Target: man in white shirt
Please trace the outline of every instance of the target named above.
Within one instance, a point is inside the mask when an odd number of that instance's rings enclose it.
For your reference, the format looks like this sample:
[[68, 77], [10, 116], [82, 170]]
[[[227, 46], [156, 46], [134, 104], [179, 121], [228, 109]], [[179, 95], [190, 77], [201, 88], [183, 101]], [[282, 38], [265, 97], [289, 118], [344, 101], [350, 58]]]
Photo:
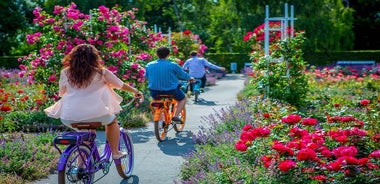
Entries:
[[[205, 69], [206, 67], [217, 70], [225, 71], [225, 68], [213, 64], [209, 62], [204, 58], [198, 57], [198, 55], [197, 51], [191, 51], [190, 56], [191, 54], [191, 58], [187, 60], [186, 61], [183, 66], [183, 67], [186, 71], [187, 69], [191, 78], [192, 77], [196, 79], [200, 79], [202, 82], [200, 91], [203, 93], [206, 80], [206, 71]], [[192, 91], [193, 87], [193, 85], [190, 85], [190, 91]]]

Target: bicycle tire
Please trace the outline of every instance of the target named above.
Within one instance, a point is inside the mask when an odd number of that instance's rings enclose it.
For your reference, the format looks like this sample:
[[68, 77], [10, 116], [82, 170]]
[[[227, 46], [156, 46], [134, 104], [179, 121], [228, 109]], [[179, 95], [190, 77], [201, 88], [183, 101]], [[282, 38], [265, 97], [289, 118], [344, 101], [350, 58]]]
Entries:
[[199, 93], [201, 92], [197, 91], [194, 91], [194, 99], [196, 103], [198, 101]]
[[[160, 142], [164, 141], [166, 138], [168, 130], [168, 125], [166, 125], [164, 121], [160, 119], [160, 120], [154, 122], [154, 131], [156, 139]], [[164, 115], [160, 116], [160, 117], [164, 117], [162, 116]], [[161, 113], [163, 113], [162, 111]]]
[[200, 89], [201, 81], [199, 80], [197, 80], [194, 85], [193, 89], [194, 93], [194, 98], [195, 102], [197, 102], [199, 98], [200, 93]]
[[183, 131], [184, 127], [185, 127], [186, 119], [186, 108], [184, 107], [181, 112], [180, 115], [180, 119], [181, 119], [183, 123], [181, 124], [176, 124], [176, 123], [172, 126], [174, 126], [174, 130], [177, 132], [179, 132]]
[[133, 142], [130, 135], [126, 130], [121, 128], [120, 132], [119, 145], [119, 150], [123, 152], [127, 152], [129, 154], [125, 157], [117, 160], [114, 160], [116, 168], [120, 177], [124, 178], [128, 178], [132, 175], [134, 164], [134, 151]]
[[[91, 151], [89, 147], [87, 146], [82, 145], [78, 147], [73, 147], [71, 151], [69, 152], [65, 165], [65, 169], [61, 171], [58, 172], [58, 184], [77, 183], [89, 184], [93, 183], [95, 175], [95, 173], [91, 173], [91, 174], [85, 172], [90, 171], [95, 159], [90, 155]], [[91, 163], [89, 164], [90, 168], [86, 168], [82, 166], [80, 166], [80, 162], [84, 162], [79, 160], [80, 159], [79, 150], [78, 152], [79, 149], [83, 153], [85, 158], [91, 158]], [[77, 174], [75, 174], [75, 173], [75, 168], [77, 172]]]

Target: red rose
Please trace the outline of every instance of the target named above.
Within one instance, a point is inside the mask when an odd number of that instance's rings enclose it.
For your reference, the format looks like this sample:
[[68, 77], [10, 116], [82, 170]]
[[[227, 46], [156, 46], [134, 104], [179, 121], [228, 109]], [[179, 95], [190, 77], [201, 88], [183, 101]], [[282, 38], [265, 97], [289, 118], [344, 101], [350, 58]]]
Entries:
[[290, 170], [292, 168], [296, 166], [296, 162], [295, 162], [291, 160], [283, 160], [285, 161], [281, 161], [279, 165], [280, 166], [278, 166], [281, 171], [286, 172]]

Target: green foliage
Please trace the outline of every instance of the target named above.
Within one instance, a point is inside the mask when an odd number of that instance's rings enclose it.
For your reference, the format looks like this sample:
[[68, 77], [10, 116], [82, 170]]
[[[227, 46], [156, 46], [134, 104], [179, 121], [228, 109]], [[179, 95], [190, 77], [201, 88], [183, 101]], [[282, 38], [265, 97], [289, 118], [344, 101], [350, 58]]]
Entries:
[[[248, 183], [253, 183], [255, 180], [251, 177], [248, 176], [250, 172], [244, 168], [249, 167], [250, 163], [243, 160], [244, 155], [235, 151], [231, 145], [227, 144], [220, 144], [215, 146], [213, 145], [200, 145], [195, 148], [199, 151], [190, 154], [198, 155], [188, 159], [181, 167], [181, 176], [184, 180], [188, 180], [192, 183], [207, 184], [234, 183], [239, 183], [243, 182]], [[193, 177], [197, 175], [200, 176], [199, 178]]]
[[21, 177], [17, 175], [10, 173], [0, 173], [0, 183], [5, 184], [24, 184], [24, 183]]
[[278, 99], [296, 106], [301, 106], [304, 102], [304, 98], [308, 92], [307, 79], [303, 72], [306, 68], [306, 64], [302, 56], [302, 51], [300, 48], [306, 38], [300, 33], [294, 37], [277, 42], [271, 44], [271, 55], [267, 57], [262, 55], [264, 51], [260, 50], [252, 52], [252, 58], [256, 60], [253, 62], [254, 76], [253, 80], [251, 82], [258, 90], [262, 94], [269, 98]]
[[19, 64], [18, 60], [17, 62], [18, 57], [8, 56], [0, 56], [0, 68], [10, 69], [14, 69], [18, 68]]
[[[353, 48], [354, 39], [353, 26], [357, 32], [355, 36], [356, 43], [365, 43], [371, 40], [371, 46], [376, 46], [376, 39], [364, 38], [369, 35], [374, 36], [371, 30], [376, 30], [377, 23], [375, 19], [367, 17], [376, 17], [376, 11], [371, 7], [376, 7], [377, 2], [368, 3], [358, 2], [350, 2], [350, 6], [344, 6], [341, 1], [333, 1], [321, 0], [312, 2], [308, 1], [298, 0], [290, 2], [273, 0], [263, 2], [259, 1], [232, 1], [228, 0], [210, 1], [187, 0], [175, 1], [135, 0], [131, 2], [129, 1], [113, 0], [108, 1], [100, 0], [87, 1], [75, 0], [71, 1], [59, 0], [33, 0], [29, 1], [15, 1], [18, 3], [3, 3], [4, 5], [3, 11], [4, 18], [2, 19], [6, 25], [13, 25], [12, 29], [5, 29], [11, 31], [9, 38], [7, 42], [12, 42], [13, 48], [5, 42], [4, 49], [12, 49], [13, 54], [23, 54], [28, 50], [27, 45], [23, 44], [16, 46], [14, 44], [25, 38], [26, 29], [32, 21], [32, 9], [38, 4], [49, 13], [53, 12], [55, 5], [68, 6], [70, 2], [77, 3], [79, 11], [87, 13], [91, 10], [100, 6], [113, 7], [116, 3], [121, 11], [125, 11], [134, 8], [139, 9], [139, 13], [135, 15], [138, 20], [146, 21], [151, 29], [156, 25], [165, 33], [170, 29], [175, 32], [181, 32], [187, 29], [199, 35], [206, 45], [209, 45], [209, 52], [246, 52], [250, 48], [244, 44], [241, 39], [244, 33], [263, 23], [265, 18], [265, 5], [270, 5], [270, 17], [283, 17], [285, 13], [284, 10], [284, 4], [294, 5], [296, 19], [295, 23], [296, 29], [306, 31], [306, 35], [309, 39], [305, 43], [305, 51], [309, 52], [322, 51], [322, 52], [331, 51], [348, 50]], [[14, 25], [15, 22], [23, 24], [18, 25]], [[369, 34], [359, 34], [364, 31]], [[354, 15], [357, 19], [353, 19]]]
[[380, 50], [364, 50], [362, 51], [352, 51], [330, 52], [331, 51], [323, 52], [305, 52], [304, 54], [304, 58], [308, 65], [319, 66], [321, 66], [334, 65], [336, 61], [366, 61], [370, 60], [375, 61], [378, 63], [380, 62]]
[[0, 132], [12, 132], [16, 131], [31, 132], [45, 132], [53, 129], [54, 130], [63, 130], [68, 129], [59, 121], [61, 120], [51, 118], [46, 116], [46, 114], [42, 111], [15, 111], [13, 112], [9, 112], [4, 115], [0, 125]]
[[11, 1], [2, 1], [0, 4], [0, 9], [2, 10], [0, 14], [0, 20], [2, 20], [0, 24], [0, 55], [9, 55], [11, 48], [17, 48], [20, 40], [19, 34], [21, 34], [23, 28], [30, 26], [31, 15], [34, 7], [42, 2], [39, 0], [31, 0], [27, 1], [21, 0], [13, 0]]
[[144, 98], [145, 98], [144, 102], [140, 104], [137, 106], [130, 107], [126, 107], [125, 111], [123, 111], [118, 115], [118, 119], [121, 123], [121, 126], [125, 128], [129, 128], [142, 127], [146, 126], [146, 122], [147, 124], [151, 119], [151, 113], [149, 96], [146, 95]]
[[[2, 143], [2, 151], [0, 151], [0, 158], [2, 161], [0, 164], [1, 177], [0, 181], [4, 181], [6, 183], [13, 180], [24, 183], [27, 181], [31, 181], [48, 176], [51, 172], [55, 170], [59, 156], [59, 155], [51, 144], [51, 140], [58, 134], [50, 132], [49, 133], [39, 134], [38, 135], [32, 134], [17, 133], [11, 134], [1, 134], [0, 139]], [[11, 177], [8, 173], [13, 173], [17, 176]], [[23, 180], [17, 180], [21, 178]]]
[[226, 70], [230, 70], [230, 63], [234, 62], [237, 63], [237, 72], [241, 72], [240, 71], [244, 66], [245, 63], [249, 63], [250, 62], [250, 58], [249, 54], [243, 53], [206, 53], [205, 57], [209, 61], [218, 65], [226, 68]]

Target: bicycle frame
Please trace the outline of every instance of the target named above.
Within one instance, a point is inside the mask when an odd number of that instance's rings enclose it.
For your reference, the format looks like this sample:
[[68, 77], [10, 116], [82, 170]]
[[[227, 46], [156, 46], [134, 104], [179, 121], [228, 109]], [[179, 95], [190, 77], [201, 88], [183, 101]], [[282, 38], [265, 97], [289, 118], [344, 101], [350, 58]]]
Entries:
[[[171, 119], [174, 112], [170, 112], [170, 108], [171, 104], [173, 107], [175, 106], [177, 102], [173, 99], [169, 98], [165, 98], [161, 100], [154, 100], [150, 103], [150, 107], [153, 113], [153, 119], [154, 121], [158, 121], [162, 120], [166, 123], [164, 124], [169, 124], [171, 123]], [[161, 119], [162, 113], [164, 114], [164, 119]], [[174, 111], [173, 109], [172, 107], [172, 111]]]
[[[100, 122], [83, 122], [71, 124], [72, 127], [81, 130], [88, 130], [85, 132], [69, 132], [56, 136], [53, 141], [53, 145], [58, 151], [61, 156], [60, 156], [57, 168], [58, 172], [58, 182], [62, 183], [67, 181], [72, 182], [82, 181], [86, 183], [93, 183], [99, 180], [109, 173], [112, 161], [115, 163], [118, 174], [123, 178], [130, 177], [132, 173], [134, 160], [133, 146], [133, 142], [130, 135], [124, 128], [120, 127], [119, 150], [125, 152], [126, 156], [116, 159], [111, 159], [112, 152], [108, 141], [106, 141], [102, 154], [100, 154], [98, 146], [95, 141], [96, 137], [96, 133], [95, 131], [98, 127], [103, 126]], [[134, 99], [127, 104], [123, 106], [123, 112], [125, 112], [127, 108], [132, 106], [136, 99]], [[99, 170], [103, 170], [103, 175], [99, 177], [95, 180], [95, 175]], [[57, 145], [66, 145], [66, 147], [62, 149]]]
[[154, 132], [156, 137], [159, 142], [163, 141], [166, 137], [168, 132], [169, 132], [173, 127], [176, 132], [181, 132], [183, 129], [185, 125], [186, 117], [186, 112], [185, 108], [180, 112], [180, 116], [182, 123], [180, 124], [176, 124], [178, 123], [172, 121], [172, 117], [174, 116], [176, 108], [177, 108], [177, 101], [170, 95], [160, 95], [161, 100], [154, 100], [150, 102], [150, 107], [152, 111], [153, 115], [154, 127]]

